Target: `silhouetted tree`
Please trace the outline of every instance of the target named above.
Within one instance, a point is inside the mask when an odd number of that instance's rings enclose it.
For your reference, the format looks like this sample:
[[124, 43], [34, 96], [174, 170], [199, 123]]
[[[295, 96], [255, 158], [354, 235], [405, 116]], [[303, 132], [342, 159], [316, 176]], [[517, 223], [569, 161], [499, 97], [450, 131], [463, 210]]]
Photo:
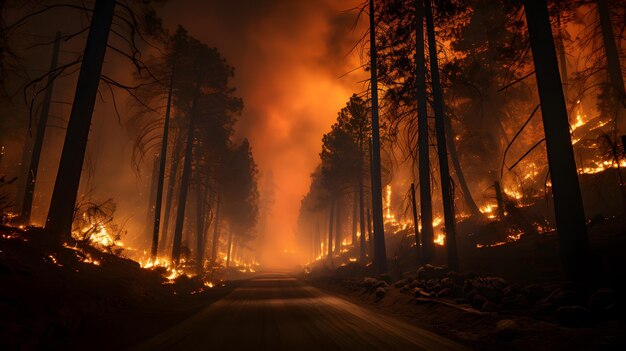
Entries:
[[559, 235], [561, 253], [566, 272], [574, 279], [581, 279], [587, 266], [588, 244], [586, 222], [569, 129], [567, 110], [565, 105], [554, 43], [549, 19], [547, 5], [545, 0], [524, 0], [524, 4], [537, 80], [537, 84], [541, 105], [548, 158], [552, 183], [557, 230]]

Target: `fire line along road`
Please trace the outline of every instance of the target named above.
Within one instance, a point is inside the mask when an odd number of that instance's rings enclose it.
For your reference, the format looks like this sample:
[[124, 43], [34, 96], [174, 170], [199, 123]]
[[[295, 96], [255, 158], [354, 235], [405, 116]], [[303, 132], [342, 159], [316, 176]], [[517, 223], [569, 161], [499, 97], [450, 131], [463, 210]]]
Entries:
[[194, 316], [144, 342], [134, 349], [141, 350], [329, 350], [467, 350], [464, 346], [442, 337], [389, 316], [384, 316], [322, 291], [286, 274], [269, 273], [258, 276], [243, 284], [226, 297], [210, 305]]

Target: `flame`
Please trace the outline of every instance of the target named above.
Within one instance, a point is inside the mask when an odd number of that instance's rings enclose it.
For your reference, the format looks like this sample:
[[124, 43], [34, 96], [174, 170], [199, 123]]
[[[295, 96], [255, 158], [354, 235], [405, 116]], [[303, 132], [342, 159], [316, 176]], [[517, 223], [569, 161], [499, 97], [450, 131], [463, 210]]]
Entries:
[[604, 171], [611, 168], [617, 169], [618, 168], [622, 168], [626, 167], [626, 159], [623, 159], [618, 163], [611, 161], [592, 162], [596, 167], [578, 167], [578, 174], [596, 174]]
[[480, 207], [480, 209], [481, 213], [485, 214], [490, 219], [494, 219], [497, 217], [496, 212], [497, 208], [498, 208], [497, 204], [488, 204]]
[[476, 248], [480, 249], [483, 248], [487, 248], [500, 246], [513, 242], [520, 240], [521, 236], [524, 234], [523, 232], [518, 230], [519, 231], [510, 230], [510, 231], [505, 240], [500, 242], [497, 242], [489, 244], [476, 244]]
[[434, 239], [434, 242], [436, 245], [443, 246], [445, 245], [445, 234], [443, 233], [437, 233]]
[[577, 102], [576, 117], [575, 123], [571, 125], [572, 132], [573, 131], [582, 126], [586, 123], [585, 122], [582, 117], [587, 117], [582, 114], [581, 102], [579, 99]]

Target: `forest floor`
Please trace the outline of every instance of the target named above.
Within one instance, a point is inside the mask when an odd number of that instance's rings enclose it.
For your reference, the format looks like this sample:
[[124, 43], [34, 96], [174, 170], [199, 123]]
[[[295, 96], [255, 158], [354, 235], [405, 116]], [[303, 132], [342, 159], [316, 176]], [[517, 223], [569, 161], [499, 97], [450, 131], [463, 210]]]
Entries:
[[554, 233], [526, 236], [517, 241], [495, 247], [477, 248], [469, 236], [461, 237], [459, 243], [461, 274], [449, 271], [444, 265], [445, 257], [440, 251], [434, 265], [425, 265], [416, 269], [414, 264], [392, 257], [388, 264], [390, 273], [385, 275], [374, 275], [371, 266], [364, 267], [348, 259], [355, 252], [345, 252], [346, 258], [335, 258], [335, 268], [329, 268], [328, 263], [322, 260], [311, 266], [303, 277], [319, 288], [339, 294], [355, 302], [371, 306], [384, 313], [389, 313], [423, 328], [481, 350], [626, 350], [626, 295], [624, 290], [626, 277], [626, 256], [623, 252], [626, 244], [626, 220], [622, 217], [589, 224], [591, 251], [589, 267], [591, 274], [584, 282], [576, 283], [562, 278], [558, 253], [558, 236]]
[[208, 287], [203, 280], [197, 277], [190, 278], [183, 274], [173, 280], [167, 279], [164, 269], [144, 269], [136, 262], [125, 258], [88, 248], [79, 249], [60, 245], [51, 240], [39, 229], [20, 230], [16, 228], [1, 227], [0, 236], [0, 350], [58, 349], [105, 350], [123, 349], [167, 329], [194, 314], [200, 309], [228, 294], [238, 286], [239, 282], [216, 283], [214, 287]]

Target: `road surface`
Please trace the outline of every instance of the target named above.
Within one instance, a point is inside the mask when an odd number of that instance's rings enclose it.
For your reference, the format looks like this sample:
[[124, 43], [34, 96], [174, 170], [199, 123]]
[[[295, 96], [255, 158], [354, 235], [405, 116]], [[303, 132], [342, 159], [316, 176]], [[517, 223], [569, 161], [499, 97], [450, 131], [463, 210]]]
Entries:
[[298, 350], [320, 350], [324, 351], [345, 350], [430, 350], [467, 350], [466, 348], [450, 340], [391, 317], [380, 314], [324, 292], [290, 276], [282, 274], [263, 274], [245, 283], [224, 298], [208, 306], [201, 312], [138, 346], [137, 350]]

